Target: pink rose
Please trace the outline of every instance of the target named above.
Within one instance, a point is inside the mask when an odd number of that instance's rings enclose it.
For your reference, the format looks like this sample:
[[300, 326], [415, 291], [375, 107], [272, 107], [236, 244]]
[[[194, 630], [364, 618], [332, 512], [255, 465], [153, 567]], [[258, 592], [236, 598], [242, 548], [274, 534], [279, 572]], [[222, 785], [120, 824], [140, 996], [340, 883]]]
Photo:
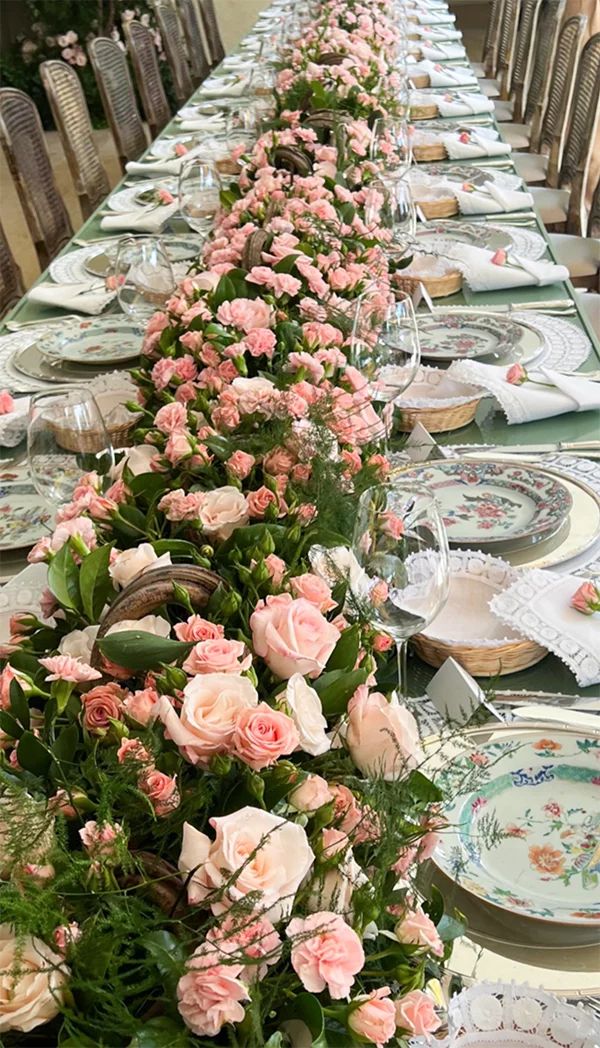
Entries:
[[264, 659], [273, 673], [283, 679], [289, 679], [294, 673], [318, 677], [341, 636], [339, 630], [325, 619], [315, 606], [304, 598], [293, 599], [290, 594], [285, 593], [261, 599], [250, 618], [254, 649], [258, 655]]
[[333, 801], [333, 795], [326, 780], [318, 774], [309, 774], [288, 796], [289, 803], [300, 812], [313, 813], [321, 807]]
[[365, 957], [361, 942], [355, 931], [338, 915], [329, 911], [321, 911], [304, 918], [295, 918], [290, 921], [286, 933], [292, 941], [291, 962], [305, 989], [312, 993], [321, 993], [326, 987], [334, 1000], [348, 997], [355, 975], [363, 968]]
[[436, 1014], [433, 1000], [425, 993], [419, 990], [414, 990], [395, 1001], [396, 1023], [399, 1028], [417, 1036], [424, 1036], [437, 1030], [441, 1026], [441, 1021]]
[[227, 469], [236, 479], [241, 480], [245, 479], [250, 473], [255, 463], [255, 459], [253, 455], [244, 452], [238, 449], [227, 459], [225, 464]]
[[222, 921], [211, 928], [205, 937], [215, 948], [226, 963], [230, 964], [238, 962], [244, 966], [242, 977], [247, 983], [264, 978], [270, 966], [280, 960], [282, 940], [269, 919], [259, 916], [254, 919], [245, 914], [238, 916], [227, 915]]
[[274, 554], [270, 554], [265, 558], [264, 563], [267, 568], [273, 584], [276, 587], [280, 586], [285, 574], [287, 570], [287, 565], [283, 559]]
[[225, 1024], [242, 1022], [246, 1012], [240, 1002], [249, 999], [248, 987], [238, 978], [242, 971], [242, 965], [220, 964], [218, 951], [213, 945], [205, 943], [196, 949], [188, 961], [186, 971], [177, 984], [178, 1009], [186, 1025], [198, 1037], [215, 1037]]
[[200, 615], [195, 614], [189, 617], [185, 623], [179, 623], [175, 625], [174, 632], [179, 640], [185, 642], [195, 642], [218, 639], [224, 636], [224, 626], [203, 619]]
[[600, 611], [600, 589], [591, 582], [587, 581], [582, 584], [577, 590], [570, 601], [571, 607], [580, 612], [587, 615]]
[[291, 754], [299, 744], [299, 737], [294, 721], [287, 715], [271, 708], [267, 703], [261, 702], [258, 706], [242, 710], [237, 716], [232, 742], [233, 752], [246, 764], [258, 771], [275, 763], [281, 756]]
[[0, 391], [0, 415], [11, 413], [14, 409], [14, 399], [6, 388]]
[[158, 709], [157, 705], [159, 697], [158, 692], [151, 687], [129, 693], [124, 700], [123, 705], [125, 712], [130, 719], [134, 721], [139, 725], [146, 726], [156, 718]]
[[265, 486], [264, 486], [247, 494], [247, 503], [250, 517], [256, 519], [263, 519], [267, 510], [270, 505], [278, 505], [278, 499], [276, 494]]
[[178, 807], [180, 802], [180, 796], [177, 786], [176, 778], [167, 775], [153, 768], [144, 768], [138, 779], [138, 787], [148, 798], [157, 817], [164, 817], [168, 815]]
[[302, 826], [260, 809], [248, 806], [227, 815], [210, 819], [216, 835], [214, 841], [185, 822], [179, 868], [184, 877], [191, 873], [188, 882], [188, 900], [192, 906], [208, 898], [214, 915], [225, 913], [231, 904], [251, 893], [258, 893], [259, 902], [253, 905], [274, 923], [287, 917], [291, 911], [297, 889], [313, 865], [314, 856]]
[[236, 488], [232, 486], [224, 486], [205, 493], [202, 507], [199, 513], [199, 517], [203, 530], [209, 537], [224, 540], [228, 538], [233, 532], [237, 528], [247, 524], [249, 517], [248, 504], [243, 494]]
[[503, 266], [507, 260], [507, 252], [503, 249], [498, 249], [490, 258], [491, 263], [499, 266]]
[[81, 696], [82, 706], [82, 724], [92, 734], [104, 735], [111, 727], [111, 720], [122, 720], [122, 715], [124, 692], [118, 684], [113, 682], [97, 686]]
[[143, 763], [147, 763], [151, 761], [150, 754], [139, 739], [125, 737], [122, 740], [117, 751], [117, 756], [118, 762], [122, 764], [128, 761], [134, 761]]
[[258, 692], [247, 678], [231, 673], [211, 673], [198, 675], [188, 682], [183, 692], [183, 703], [179, 718], [167, 696], [160, 697], [158, 714], [165, 727], [165, 733], [181, 750], [184, 756], [193, 764], [199, 763], [205, 767], [214, 755], [230, 751], [232, 739], [239, 716], [243, 709], [256, 707], [258, 703]]
[[222, 303], [217, 309], [217, 318], [219, 323], [240, 328], [245, 333], [257, 328], [268, 328], [272, 320], [273, 312], [271, 306], [259, 299], [238, 298], [231, 301]]
[[440, 958], [443, 954], [444, 947], [436, 928], [431, 919], [420, 909], [405, 915], [395, 928], [395, 934], [399, 941], [403, 943], [417, 945], [433, 953]]
[[154, 421], [155, 426], [165, 434], [171, 434], [184, 428], [187, 423], [187, 412], [184, 406], [178, 403], [170, 403], [160, 408], [156, 413]]
[[308, 573], [298, 576], [290, 578], [290, 585], [293, 592], [296, 597], [303, 597], [316, 607], [324, 614], [337, 606], [335, 601], [331, 597], [331, 592], [330, 588], [325, 581], [318, 576]]
[[88, 820], [79, 831], [80, 838], [84, 847], [94, 859], [114, 860], [117, 853], [118, 842], [123, 833], [121, 824], [99, 823], [95, 820]]
[[243, 642], [221, 638], [198, 641], [183, 664], [183, 669], [190, 674], [227, 673], [241, 674], [252, 665], [252, 657], [247, 652]]
[[356, 998], [352, 1003], [361, 1002], [359, 1006], [353, 1009], [348, 1016], [348, 1025], [351, 1031], [361, 1039], [375, 1045], [380, 1048], [395, 1036], [396, 1026], [396, 1011], [394, 1002], [389, 999], [390, 989], [386, 986], [373, 991], [368, 995], [362, 995]]
[[398, 779], [424, 758], [419, 744], [418, 727], [413, 716], [407, 708], [399, 705], [396, 701], [388, 702], [384, 696], [378, 693], [357, 693], [349, 703], [346, 745], [354, 762], [364, 776], [380, 776], [387, 781]]
[[377, 633], [373, 639], [373, 650], [378, 653], [383, 653], [387, 651], [392, 647], [394, 642], [392, 637], [384, 633]]
[[82, 683], [102, 678], [101, 674], [90, 666], [79, 659], [66, 655], [58, 655], [39, 659], [39, 664], [49, 671], [45, 681], [66, 681], [76, 683]]
[[378, 840], [380, 835], [376, 815], [368, 805], [361, 805], [348, 787], [343, 784], [336, 784], [331, 786], [331, 790], [334, 796], [336, 826], [351, 838], [354, 843], [361, 843], [372, 840]]
[[515, 363], [508, 369], [505, 377], [508, 383], [514, 385], [520, 385], [525, 383], [528, 379], [528, 373], [524, 366], [518, 363]]

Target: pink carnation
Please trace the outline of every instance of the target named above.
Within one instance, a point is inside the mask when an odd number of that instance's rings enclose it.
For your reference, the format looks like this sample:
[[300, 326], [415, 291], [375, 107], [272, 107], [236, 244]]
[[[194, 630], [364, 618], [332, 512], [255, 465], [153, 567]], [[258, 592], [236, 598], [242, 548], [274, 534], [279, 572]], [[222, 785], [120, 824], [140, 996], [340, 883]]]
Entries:
[[101, 678], [101, 674], [90, 666], [79, 659], [66, 655], [57, 655], [39, 659], [39, 663], [49, 672], [44, 680], [49, 681], [60, 680], [77, 683], [87, 682]]
[[292, 941], [291, 962], [305, 989], [312, 993], [321, 993], [326, 987], [333, 999], [347, 998], [356, 975], [363, 967], [365, 959], [362, 943], [355, 931], [337, 914], [322, 910], [305, 918], [295, 918], [290, 921], [286, 934]]
[[272, 318], [272, 308], [266, 303], [259, 299], [238, 298], [231, 301], [222, 303], [217, 309], [217, 318], [220, 323], [240, 328], [243, 332], [249, 332], [255, 328], [269, 328]]
[[177, 984], [178, 1009], [185, 1023], [192, 1032], [200, 1037], [215, 1037], [225, 1024], [243, 1021], [246, 1012], [240, 1002], [249, 999], [248, 989], [239, 977], [243, 969], [243, 965], [219, 963], [219, 952], [214, 944], [204, 943], [195, 950], [188, 962], [186, 971]]

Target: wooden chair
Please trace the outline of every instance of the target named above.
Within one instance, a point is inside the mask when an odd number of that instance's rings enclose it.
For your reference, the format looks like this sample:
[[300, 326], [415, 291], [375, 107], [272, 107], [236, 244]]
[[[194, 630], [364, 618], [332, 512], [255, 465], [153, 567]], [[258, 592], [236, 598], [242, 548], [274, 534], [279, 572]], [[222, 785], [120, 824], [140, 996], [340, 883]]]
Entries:
[[156, 137], [170, 120], [172, 115], [160, 73], [155, 44], [150, 30], [136, 19], [124, 23], [124, 31], [142, 105], [152, 138]]
[[125, 55], [116, 42], [106, 37], [98, 37], [89, 42], [88, 51], [99, 90], [106, 117], [112, 133], [123, 170], [128, 161], [137, 160], [148, 144], [145, 130], [138, 109], [134, 89]]
[[194, 0], [178, 0], [178, 6], [189, 57], [192, 77], [195, 87], [199, 86], [209, 75], [211, 67], [206, 51], [197, 10]]
[[[538, 150], [542, 119], [545, 112], [550, 82], [548, 71], [553, 67], [558, 35], [566, 0], [542, 0], [541, 9], [533, 10], [537, 0], [524, 0], [522, 23], [513, 83], [515, 98], [510, 100], [496, 102], [494, 114], [497, 120], [503, 123], [502, 136], [515, 149], [527, 149]], [[525, 32], [530, 28], [529, 55], [525, 55]], [[536, 113], [541, 114], [536, 120], [535, 136], [531, 124]]]
[[79, 199], [83, 218], [87, 219], [107, 195], [110, 189], [110, 184], [95, 144], [88, 108], [79, 79], [74, 69], [66, 63], [59, 60], [49, 60], [40, 65], [39, 70], [41, 78]]
[[177, 14], [169, 0], [157, 0], [154, 8], [163, 43], [164, 48], [172, 75], [175, 94], [179, 105], [185, 104], [193, 92], [193, 86]]
[[488, 22], [485, 36], [481, 63], [473, 63], [474, 71], [479, 78], [492, 78], [496, 75], [499, 38], [504, 0], [492, 0]]
[[499, 92], [501, 100], [510, 98], [512, 79], [517, 47], [518, 30], [522, 4], [522, 0], [505, 0], [499, 46], [497, 76], [499, 83]]
[[20, 270], [11, 251], [3, 229], [0, 224], [0, 318], [4, 316], [18, 301], [23, 295], [25, 291]]
[[45, 269], [54, 255], [67, 243], [73, 234], [71, 222], [65, 205], [57, 187], [45, 144], [43, 130], [37, 109], [31, 98], [20, 90], [8, 87], [0, 89], [0, 136], [6, 157], [34, 243], [41, 268]]
[[516, 48], [516, 52], [512, 80], [512, 91], [514, 96], [513, 117], [516, 122], [523, 119], [526, 101], [534, 66], [538, 24], [543, 0], [523, 0]]
[[198, 0], [200, 9], [201, 16], [213, 66], [218, 65], [223, 59], [226, 53], [219, 27], [213, 0]]

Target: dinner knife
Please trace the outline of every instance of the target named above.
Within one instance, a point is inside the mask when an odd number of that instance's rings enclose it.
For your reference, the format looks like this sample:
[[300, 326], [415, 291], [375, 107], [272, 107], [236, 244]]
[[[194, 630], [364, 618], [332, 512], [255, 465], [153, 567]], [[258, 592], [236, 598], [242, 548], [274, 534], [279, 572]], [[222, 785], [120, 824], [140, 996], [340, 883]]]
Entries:
[[485, 445], [481, 444], [461, 445], [454, 445], [453, 450], [461, 454], [470, 453], [495, 452], [501, 451], [507, 454], [533, 454], [559, 452], [577, 452], [581, 454], [600, 451], [600, 440], [592, 440], [577, 442], [562, 442], [541, 444], [519, 445]]

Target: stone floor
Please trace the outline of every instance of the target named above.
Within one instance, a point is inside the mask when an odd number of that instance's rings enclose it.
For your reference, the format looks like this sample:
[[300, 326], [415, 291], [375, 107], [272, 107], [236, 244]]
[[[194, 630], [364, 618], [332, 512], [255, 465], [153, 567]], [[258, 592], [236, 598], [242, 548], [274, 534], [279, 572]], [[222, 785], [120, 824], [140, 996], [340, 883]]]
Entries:
[[[12, 250], [21, 269], [26, 287], [30, 286], [39, 274], [39, 267], [29, 232], [3, 155], [0, 150], [1, 221]], [[217, 10], [226, 48], [231, 49], [248, 32], [260, 10], [267, 5], [268, 0], [216, 0]], [[78, 201], [57, 132], [46, 133], [46, 142], [56, 180], [69, 212], [74, 229], [78, 229], [82, 221]], [[469, 3], [456, 5], [457, 21], [464, 34], [465, 41], [470, 58], [480, 60], [488, 6], [486, 3]], [[100, 155], [112, 186], [119, 180], [121, 173], [112, 138], [108, 130], [99, 130], [94, 133]]]

